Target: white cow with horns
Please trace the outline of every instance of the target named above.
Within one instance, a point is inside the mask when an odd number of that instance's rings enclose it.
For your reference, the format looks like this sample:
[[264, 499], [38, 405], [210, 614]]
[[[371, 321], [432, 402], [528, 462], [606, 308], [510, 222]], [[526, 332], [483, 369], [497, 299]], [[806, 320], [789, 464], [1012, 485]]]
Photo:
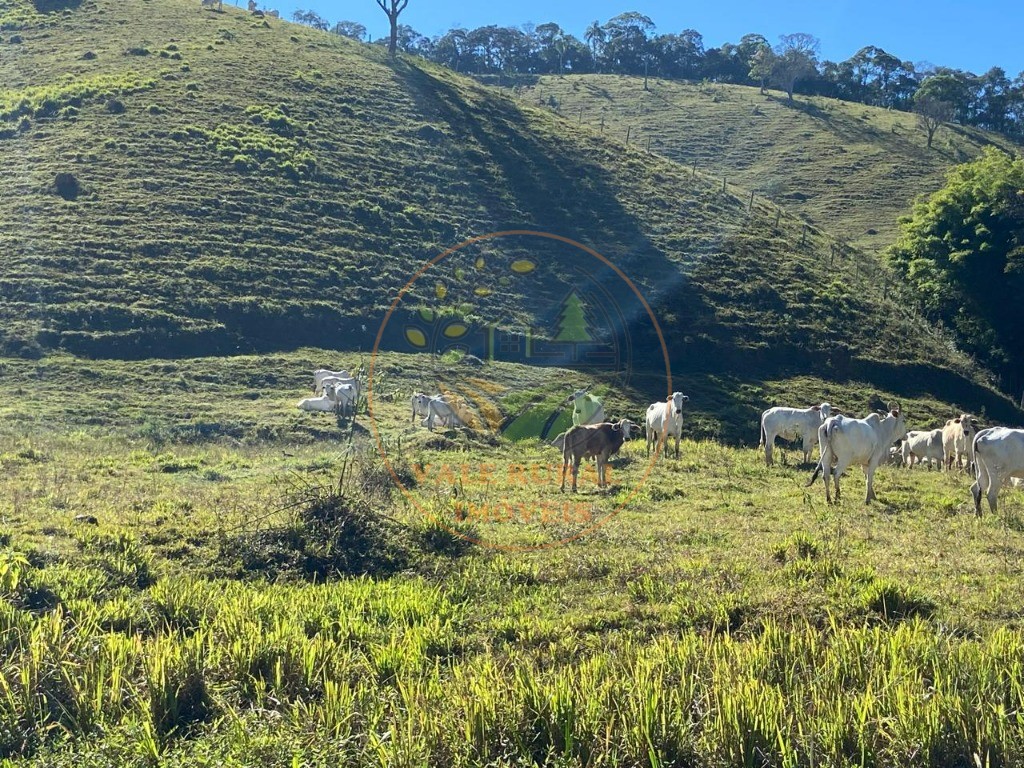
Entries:
[[867, 481], [865, 504], [876, 498], [873, 489], [874, 470], [888, 458], [890, 446], [906, 436], [905, 416], [898, 403], [892, 403], [884, 417], [875, 412], [863, 419], [854, 419], [843, 416], [831, 416], [819, 428], [820, 459], [807, 486], [813, 485], [819, 473], [823, 474], [827, 502], [831, 503], [830, 478], [835, 482], [837, 503], [840, 499], [839, 477], [850, 466], [856, 464], [864, 468]]
[[979, 431], [974, 438], [973, 445], [976, 479], [971, 489], [977, 515], [981, 517], [981, 497], [983, 492], [987, 497], [991, 512], [996, 514], [998, 493], [1003, 484], [1011, 483], [1016, 478], [1024, 478], [1024, 430], [1001, 427], [993, 427]]
[[773, 450], [776, 436], [788, 440], [801, 440], [805, 463], [809, 462], [815, 439], [822, 422], [832, 415], [833, 409], [827, 401], [820, 404], [803, 409], [778, 406], [767, 409], [762, 413], [760, 423], [760, 447], [764, 447], [766, 466], [773, 465]]
[[652, 444], [657, 451], [657, 445], [662, 444], [662, 451], [666, 450], [669, 435], [675, 438], [675, 456], [678, 460], [680, 453], [680, 442], [683, 424], [682, 411], [684, 403], [688, 402], [689, 397], [680, 392], [674, 392], [667, 400], [654, 403], [649, 406], [646, 413], [646, 452], [649, 457]]

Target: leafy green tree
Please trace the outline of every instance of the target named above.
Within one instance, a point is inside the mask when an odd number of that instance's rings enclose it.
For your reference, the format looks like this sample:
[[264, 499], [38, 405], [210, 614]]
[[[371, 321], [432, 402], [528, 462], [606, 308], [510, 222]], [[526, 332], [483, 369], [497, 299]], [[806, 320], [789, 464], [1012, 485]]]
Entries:
[[358, 22], [344, 20], [337, 22], [331, 31], [338, 35], [359, 41], [364, 40], [367, 34], [367, 30], [365, 26]]
[[644, 56], [648, 53], [648, 34], [656, 28], [654, 22], [647, 16], [634, 11], [619, 14], [604, 25], [605, 38], [603, 54], [607, 62], [617, 72], [637, 74], [643, 71]]
[[922, 309], [928, 317], [952, 328], [961, 347], [1002, 375], [1007, 388], [1016, 393], [1024, 382], [1024, 307], [1024, 291], [1024, 159], [1016, 159], [989, 147], [977, 161], [952, 168], [946, 186], [926, 200], [916, 202], [911, 215], [903, 221], [900, 238], [887, 252], [890, 262], [916, 292]]
[[749, 77], [760, 84], [760, 92], [763, 94], [767, 93], [768, 84], [771, 80], [776, 64], [777, 57], [773, 50], [766, 46], [755, 51], [751, 58], [751, 65], [749, 71]]
[[820, 40], [806, 33], [794, 33], [780, 36], [780, 43], [775, 49], [775, 57], [772, 73], [772, 80], [786, 92], [789, 102], [793, 100], [794, 89], [797, 82], [815, 75], [817, 71], [817, 57], [820, 46]]
[[927, 137], [927, 147], [931, 149], [934, 136], [940, 126], [954, 118], [954, 109], [952, 104], [934, 97], [920, 90], [914, 96], [914, 111], [917, 115], [919, 123], [926, 133]]

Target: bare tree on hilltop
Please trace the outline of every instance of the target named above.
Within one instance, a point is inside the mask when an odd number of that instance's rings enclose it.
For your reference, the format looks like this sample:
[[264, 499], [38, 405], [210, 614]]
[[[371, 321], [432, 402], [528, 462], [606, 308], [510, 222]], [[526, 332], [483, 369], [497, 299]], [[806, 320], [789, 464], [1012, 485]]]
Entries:
[[408, 0], [374, 0], [388, 17], [390, 24], [390, 34], [388, 50], [391, 57], [394, 57], [396, 53], [398, 36], [398, 19], [400, 14], [408, 6]]

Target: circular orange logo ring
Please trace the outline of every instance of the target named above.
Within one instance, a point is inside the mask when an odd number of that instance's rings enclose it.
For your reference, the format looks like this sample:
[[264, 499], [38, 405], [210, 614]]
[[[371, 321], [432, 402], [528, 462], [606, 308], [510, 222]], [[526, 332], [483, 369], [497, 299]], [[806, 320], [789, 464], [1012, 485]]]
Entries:
[[[419, 510], [428, 518], [437, 518], [421, 508], [417, 499], [403, 484], [391, 464], [381, 438], [374, 414], [374, 372], [381, 340], [392, 315], [415, 282], [431, 268], [449, 256], [475, 243], [507, 236], [541, 237], [567, 244], [588, 254], [610, 268], [631, 290], [644, 307], [657, 335], [664, 359], [667, 384], [667, 399], [672, 397], [672, 379], [669, 355], [661, 328], [649, 304], [631, 280], [612, 262], [592, 248], [566, 237], [545, 232], [529, 230], [507, 230], [473, 237], [459, 243], [427, 262], [401, 289], [384, 316], [373, 345], [368, 371], [367, 404], [372, 428], [379, 452], [396, 485], [415, 508]], [[592, 532], [618, 514], [633, 497], [649, 475], [661, 451], [657, 450], [648, 462], [643, 475], [630, 492], [613, 510], [601, 517], [589, 526], [564, 539], [530, 546], [505, 545], [474, 539], [447, 525], [439, 518], [437, 522], [455, 535], [482, 546], [507, 551], [529, 551], [567, 544]]]

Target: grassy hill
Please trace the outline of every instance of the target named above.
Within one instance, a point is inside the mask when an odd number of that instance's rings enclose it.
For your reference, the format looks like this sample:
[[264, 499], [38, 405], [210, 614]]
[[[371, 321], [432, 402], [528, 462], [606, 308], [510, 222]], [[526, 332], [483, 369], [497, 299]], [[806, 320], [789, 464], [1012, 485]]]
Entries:
[[[311, 346], [367, 350], [387, 306], [421, 265], [464, 238], [509, 228], [543, 230], [593, 246], [632, 279], [654, 308], [676, 373], [704, 377], [711, 392], [726, 388], [717, 417], [739, 432], [750, 418], [727, 415], [738, 406], [755, 409], [732, 388], [736, 381], [794, 382], [787, 395], [817, 399], [821, 389], [801, 388], [798, 377], [810, 374], [836, 382], [840, 393], [862, 389], [960, 404], [1005, 419], [1016, 418], [1008, 403], [985, 386], [984, 377], [939, 334], [905, 311], [871, 255], [837, 244], [827, 231], [805, 227], [799, 219], [734, 187], [723, 190], [720, 180], [562, 118], [419, 60], [388, 61], [381, 50], [226, 6], [222, 13], [177, 0], [85, 0], [41, 14], [7, 0], [3, 40], [0, 144], [8, 161], [0, 169], [0, 227], [3, 352], [31, 358], [53, 348], [89, 357], [146, 358], [265, 352]], [[471, 324], [537, 325], [550, 339], [558, 303], [575, 285], [573, 257], [528, 240], [508, 238], [475, 245], [452, 264], [416, 283], [402, 305]], [[652, 329], [636, 304], [627, 308], [633, 369], [658, 368], [661, 356]], [[513, 276], [514, 265], [527, 260], [538, 267], [523, 280]]]
[[590, 125], [623, 142], [629, 130], [630, 140], [687, 166], [693, 166], [769, 198], [858, 247], [875, 253], [895, 240], [898, 220], [916, 196], [941, 188], [947, 167], [976, 158], [984, 146], [994, 145], [1015, 154], [1021, 147], [1000, 135], [951, 124], [940, 129], [930, 150], [915, 115], [826, 98], [798, 96], [792, 104], [776, 90], [764, 95], [754, 87], [650, 79], [646, 92], [641, 78], [618, 75], [581, 75], [577, 76], [544, 76], [517, 90], [525, 101], [554, 108], [570, 122]]

